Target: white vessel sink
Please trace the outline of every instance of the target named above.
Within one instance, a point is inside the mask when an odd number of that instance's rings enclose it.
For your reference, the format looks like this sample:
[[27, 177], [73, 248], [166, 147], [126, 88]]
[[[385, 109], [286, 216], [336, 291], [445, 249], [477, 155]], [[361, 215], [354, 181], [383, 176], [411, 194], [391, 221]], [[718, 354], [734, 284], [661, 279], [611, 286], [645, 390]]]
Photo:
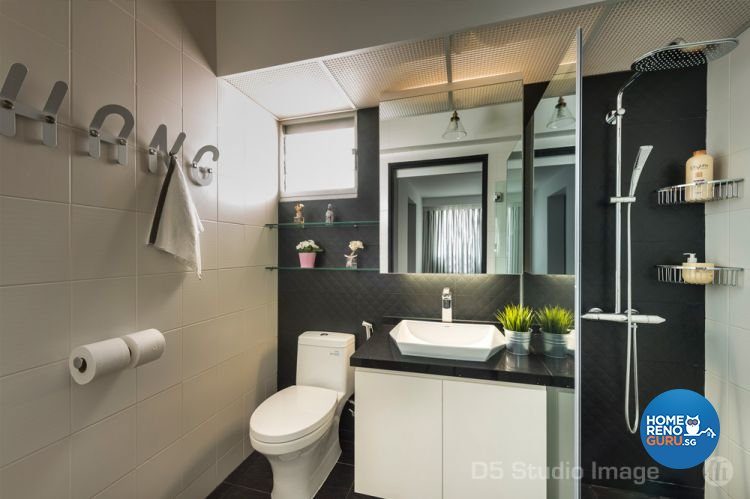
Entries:
[[478, 361], [485, 361], [505, 346], [506, 341], [504, 336], [494, 325], [468, 324], [402, 320], [390, 333], [402, 354], [406, 355], [459, 360]]

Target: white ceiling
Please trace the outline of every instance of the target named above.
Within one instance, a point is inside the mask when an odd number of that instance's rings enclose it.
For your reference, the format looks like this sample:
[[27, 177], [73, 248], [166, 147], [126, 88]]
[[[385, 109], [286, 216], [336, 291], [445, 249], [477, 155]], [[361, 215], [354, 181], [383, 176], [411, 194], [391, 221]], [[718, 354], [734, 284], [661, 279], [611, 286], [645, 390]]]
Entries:
[[628, 70], [633, 60], [642, 54], [667, 44], [678, 37], [693, 41], [736, 36], [750, 24], [750, 0], [625, 0], [608, 2], [549, 15], [481, 27], [439, 38], [406, 42], [228, 76], [225, 79], [281, 120], [290, 118], [377, 106], [383, 94], [447, 84], [450, 72], [453, 82], [458, 82], [520, 72], [524, 83], [548, 81], [560, 65], [575, 61], [575, 47], [571, 42], [575, 28], [580, 26], [584, 33], [584, 76]]

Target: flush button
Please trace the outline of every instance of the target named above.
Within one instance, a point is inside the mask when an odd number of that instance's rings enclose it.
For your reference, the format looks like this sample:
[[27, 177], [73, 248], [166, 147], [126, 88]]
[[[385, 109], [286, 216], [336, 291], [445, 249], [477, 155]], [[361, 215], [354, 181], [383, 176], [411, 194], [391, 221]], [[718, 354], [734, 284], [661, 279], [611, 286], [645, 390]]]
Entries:
[[322, 333], [321, 332], [321, 336], [328, 336], [328, 333], [324, 333], [326, 332]]

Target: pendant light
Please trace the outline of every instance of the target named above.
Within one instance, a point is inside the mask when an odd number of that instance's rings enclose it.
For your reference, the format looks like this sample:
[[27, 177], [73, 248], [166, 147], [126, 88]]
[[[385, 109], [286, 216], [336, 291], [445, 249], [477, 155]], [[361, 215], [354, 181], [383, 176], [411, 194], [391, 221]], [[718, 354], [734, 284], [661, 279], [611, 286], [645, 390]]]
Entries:
[[556, 129], [565, 128], [571, 126], [575, 123], [575, 118], [568, 108], [564, 98], [560, 96], [551, 117], [546, 125], [548, 129]]
[[445, 131], [442, 136], [443, 139], [450, 140], [459, 140], [467, 136], [467, 132], [461, 122], [457, 111], [454, 111], [451, 117], [448, 125]]

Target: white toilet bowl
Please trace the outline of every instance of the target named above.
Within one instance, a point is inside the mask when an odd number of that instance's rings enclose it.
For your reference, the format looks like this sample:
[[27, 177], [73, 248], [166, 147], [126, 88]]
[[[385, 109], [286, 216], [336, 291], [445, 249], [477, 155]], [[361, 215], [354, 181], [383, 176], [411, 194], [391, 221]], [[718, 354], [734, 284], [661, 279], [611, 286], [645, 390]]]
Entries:
[[[351, 369], [348, 365], [348, 358], [353, 351], [354, 342], [352, 334], [309, 332], [300, 336], [297, 372], [297, 385], [283, 389], [265, 400], [253, 413], [249, 421], [250, 438], [253, 449], [267, 457], [272, 468], [274, 484], [272, 494], [272, 499], [311, 499], [321, 487], [341, 455], [339, 439], [339, 424], [342, 411], [352, 391]], [[331, 365], [328, 373], [325, 365], [320, 364], [329, 362], [337, 366]], [[316, 386], [304, 383], [315, 380]], [[324, 381], [329, 376], [332, 382]]]

